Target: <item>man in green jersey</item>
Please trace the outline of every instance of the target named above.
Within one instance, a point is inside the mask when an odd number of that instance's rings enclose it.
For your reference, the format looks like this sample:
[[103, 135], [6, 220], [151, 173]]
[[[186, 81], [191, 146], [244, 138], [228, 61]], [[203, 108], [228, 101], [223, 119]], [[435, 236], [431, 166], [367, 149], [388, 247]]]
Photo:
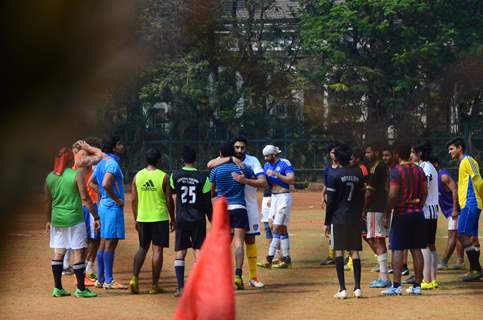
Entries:
[[163, 248], [169, 247], [169, 230], [174, 231], [174, 205], [170, 189], [168, 186], [168, 178], [167, 174], [158, 168], [161, 157], [160, 151], [151, 147], [146, 151], [145, 156], [147, 167], [139, 171], [135, 176], [132, 183], [132, 208], [137, 230], [139, 235], [139, 248], [134, 257], [133, 268], [133, 275], [129, 283], [130, 291], [135, 294], [139, 293], [139, 284], [138, 280], [140, 271], [151, 243], [153, 244], [152, 271], [152, 287], [149, 291], [150, 294], [156, 294], [161, 292], [158, 283], [163, 261]]
[[88, 195], [84, 178], [78, 171], [71, 169], [74, 158], [71, 148], [62, 148], [55, 159], [54, 165], [54, 169], [47, 177], [44, 186], [44, 190], [46, 201], [46, 214], [47, 218], [46, 227], [46, 231], [50, 233], [50, 246], [54, 251], [53, 259], [51, 263], [55, 286], [52, 292], [52, 297], [59, 297], [71, 295], [63, 288], [61, 280], [62, 276], [63, 262], [64, 255], [67, 249], [72, 249], [74, 257], [74, 263], [73, 267], [77, 281], [77, 288], [74, 294], [78, 297], [95, 297], [96, 293], [90, 291], [85, 286], [84, 280], [85, 266], [84, 250], [87, 246], [86, 241], [87, 234], [84, 219], [82, 207], [83, 203], [93, 215], [95, 220], [95, 228], [99, 229], [99, 217]]

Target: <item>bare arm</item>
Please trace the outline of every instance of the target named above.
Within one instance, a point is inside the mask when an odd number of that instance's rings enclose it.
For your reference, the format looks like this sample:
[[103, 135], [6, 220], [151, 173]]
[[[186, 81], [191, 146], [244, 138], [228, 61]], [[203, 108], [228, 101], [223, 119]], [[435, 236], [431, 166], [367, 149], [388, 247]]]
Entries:
[[48, 188], [47, 183], [45, 180], [44, 187], [44, 192], [45, 206], [46, 222], [45, 227], [46, 225], [46, 233], [48, 233], [50, 229], [51, 222], [52, 204], [52, 197]]
[[387, 204], [386, 211], [383, 217], [383, 224], [387, 229], [389, 226], [390, 216], [392, 212], [396, 205], [398, 199], [400, 187], [398, 184], [392, 183], [391, 182], [388, 194], [388, 200]]
[[100, 161], [105, 158], [104, 154], [99, 148], [93, 147], [88, 144], [84, 141], [77, 141], [74, 145], [81, 149], [77, 154], [75, 162], [75, 167], [88, 167], [96, 164]]
[[458, 216], [459, 208], [458, 195], [457, 190], [457, 186], [453, 179], [448, 175], [445, 174], [441, 176], [441, 180], [446, 187], [450, 190], [452, 194], [453, 206], [453, 211], [452, 215], [454, 219]]
[[233, 178], [238, 182], [244, 184], [249, 185], [256, 188], [265, 188], [267, 185], [266, 177], [263, 175], [257, 176], [256, 179], [251, 179], [247, 178], [242, 174], [232, 173]]
[[167, 207], [170, 218], [170, 223], [171, 231], [174, 231], [175, 227], [175, 223], [174, 204], [171, 189], [169, 186], [168, 177], [166, 174], [163, 180], [163, 190], [166, 196], [167, 203]]
[[113, 189], [113, 183], [115, 182], [115, 178], [113, 174], [109, 173], [106, 173], [103, 179], [102, 186], [105, 190], [107, 194], [117, 205], [121, 206], [125, 205], [124, 204], [123, 200], [118, 197], [117, 196], [114, 192]]
[[227, 163], [231, 161], [233, 162], [241, 168], [244, 168], [245, 166], [243, 162], [239, 159], [235, 157], [218, 157], [218, 158], [210, 160], [207, 165], [207, 168], [211, 169], [222, 164], [223, 164]]
[[295, 183], [295, 174], [292, 172], [286, 175], [282, 175], [277, 173], [275, 173], [275, 177], [276, 176], [283, 182], [290, 185], [294, 185]]
[[133, 214], [134, 221], [136, 224], [138, 212], [138, 197], [137, 193], [136, 176], [133, 179], [131, 186], [131, 197], [132, 197], [131, 201], [131, 205]]
[[76, 182], [79, 193], [80, 194], [83, 205], [87, 207], [89, 211], [94, 217], [95, 221], [99, 219], [97, 210], [96, 209], [93, 205], [92, 201], [88, 195], [85, 182], [84, 177], [81, 173], [77, 173], [76, 178]]
[[90, 178], [88, 183], [90, 188], [94, 190], [97, 194], [99, 194], [99, 190], [96, 178], [95, 178], [93, 174]]

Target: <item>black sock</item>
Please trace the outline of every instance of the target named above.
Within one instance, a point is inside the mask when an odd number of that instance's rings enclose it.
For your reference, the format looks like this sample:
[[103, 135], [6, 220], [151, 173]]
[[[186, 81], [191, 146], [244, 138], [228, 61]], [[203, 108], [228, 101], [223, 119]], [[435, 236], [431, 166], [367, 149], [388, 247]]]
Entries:
[[482, 269], [479, 261], [480, 257], [480, 245], [478, 244], [479, 245], [475, 245], [476, 257], [476, 265], [478, 271], [479, 269], [480, 273]]
[[235, 273], [236, 276], [242, 277], [242, 269], [240, 268], [236, 268]]
[[85, 270], [86, 266], [84, 262], [80, 263], [78, 263], [73, 265], [74, 272], [77, 280], [77, 288], [81, 291], [85, 291]]
[[396, 288], [400, 287], [400, 283], [398, 282], [393, 282], [393, 287]]
[[353, 267], [354, 279], [355, 283], [354, 290], [359, 289], [360, 289], [361, 275], [361, 263], [360, 259], [353, 259]]
[[335, 260], [336, 260], [336, 270], [340, 288], [340, 290], [346, 290], [345, 284], [344, 267], [344, 257], [342, 256], [337, 256]]
[[63, 260], [53, 260], [52, 259], [51, 264], [54, 280], [54, 282], [55, 288], [59, 289], [63, 289], [61, 280], [62, 276], [63, 266]]
[[408, 269], [408, 265], [407, 264], [403, 264], [403, 270]]
[[467, 255], [470, 265], [470, 270], [472, 271], [476, 271], [481, 272], [481, 266], [479, 262], [479, 254], [475, 249], [471, 249], [466, 251]]
[[269, 256], [266, 257], [267, 261], [267, 262], [272, 263], [274, 256], [267, 255]]

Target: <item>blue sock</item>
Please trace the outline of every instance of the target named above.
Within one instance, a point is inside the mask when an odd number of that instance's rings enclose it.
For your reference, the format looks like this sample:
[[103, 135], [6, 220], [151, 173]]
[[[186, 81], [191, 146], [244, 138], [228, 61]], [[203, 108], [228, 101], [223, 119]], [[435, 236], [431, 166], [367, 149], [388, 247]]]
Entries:
[[96, 253], [97, 259], [97, 265], [98, 271], [97, 280], [102, 283], [105, 281], [104, 268], [104, 260], [103, 255], [104, 257], [104, 252], [102, 251], [97, 251], [97, 255]]
[[111, 283], [113, 279], [112, 277], [113, 271], [113, 252], [111, 251], [104, 251], [104, 257], [105, 277], [105, 282], [107, 283]]
[[175, 262], [174, 267], [175, 265], [175, 270], [178, 288], [180, 289], [184, 288], [184, 278], [185, 264], [184, 260], [182, 260], [176, 259]]

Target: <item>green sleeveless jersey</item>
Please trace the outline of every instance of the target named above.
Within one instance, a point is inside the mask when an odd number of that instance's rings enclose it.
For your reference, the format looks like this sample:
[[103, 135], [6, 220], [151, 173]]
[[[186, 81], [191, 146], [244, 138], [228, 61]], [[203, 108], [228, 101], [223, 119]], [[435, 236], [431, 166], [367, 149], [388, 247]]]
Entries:
[[138, 209], [137, 222], [155, 222], [168, 220], [168, 211], [166, 201], [166, 196], [162, 188], [164, 179], [166, 173], [158, 169], [150, 171], [146, 169], [142, 169], [136, 175], [136, 188], [138, 200]]
[[55, 227], [70, 227], [85, 221], [84, 220], [82, 206], [82, 201], [77, 186], [76, 179], [77, 171], [69, 168], [64, 170], [61, 176], [57, 176], [53, 171], [46, 177], [47, 186], [52, 198], [52, 205], [51, 224]]

